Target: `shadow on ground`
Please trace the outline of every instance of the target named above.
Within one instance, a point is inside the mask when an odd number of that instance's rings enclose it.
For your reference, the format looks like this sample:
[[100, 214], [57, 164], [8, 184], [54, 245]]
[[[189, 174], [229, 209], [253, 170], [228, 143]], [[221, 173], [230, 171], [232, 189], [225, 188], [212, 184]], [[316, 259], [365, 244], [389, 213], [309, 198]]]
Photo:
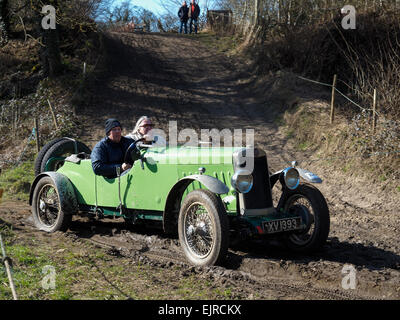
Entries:
[[232, 269], [238, 269], [244, 259], [262, 259], [285, 260], [302, 265], [307, 265], [311, 262], [316, 262], [322, 260], [346, 264], [351, 264], [357, 267], [361, 267], [370, 270], [382, 270], [387, 268], [400, 269], [400, 256], [392, 252], [388, 251], [372, 246], [366, 246], [362, 244], [346, 242], [346, 241], [341, 242], [334, 238], [329, 238], [325, 246], [320, 250], [312, 254], [308, 254], [294, 253], [278, 242], [269, 243], [265, 241], [255, 242], [244, 242], [232, 249], [242, 252], [238, 254], [234, 251], [229, 253], [226, 267]]

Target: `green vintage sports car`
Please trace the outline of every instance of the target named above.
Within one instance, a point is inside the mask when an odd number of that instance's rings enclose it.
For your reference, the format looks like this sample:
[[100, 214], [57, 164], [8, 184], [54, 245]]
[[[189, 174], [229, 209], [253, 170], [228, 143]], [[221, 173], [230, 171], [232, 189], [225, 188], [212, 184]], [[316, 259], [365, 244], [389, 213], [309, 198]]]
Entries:
[[[124, 159], [134, 165], [130, 171], [112, 180], [93, 174], [89, 150], [85, 145], [70, 138], [61, 138], [52, 141], [45, 146], [38, 155], [35, 165], [37, 175], [32, 184], [29, 201], [36, 226], [41, 230], [48, 232], [67, 229], [73, 215], [81, 213], [91, 214], [98, 218], [122, 217], [130, 223], [147, 222], [159, 224], [166, 233], [178, 234], [182, 249], [189, 262], [197, 266], [221, 264], [226, 256], [230, 239], [238, 239], [268, 237], [278, 237], [293, 250], [305, 252], [321, 248], [328, 236], [330, 224], [329, 211], [324, 196], [311, 183], [320, 183], [321, 179], [312, 173], [300, 168], [293, 161], [292, 166], [271, 174], [269, 170], [266, 153], [258, 148], [228, 147], [213, 148], [207, 147], [151, 147], [138, 140], [131, 145]], [[282, 188], [279, 202], [274, 205], [271, 188], [279, 181]]]

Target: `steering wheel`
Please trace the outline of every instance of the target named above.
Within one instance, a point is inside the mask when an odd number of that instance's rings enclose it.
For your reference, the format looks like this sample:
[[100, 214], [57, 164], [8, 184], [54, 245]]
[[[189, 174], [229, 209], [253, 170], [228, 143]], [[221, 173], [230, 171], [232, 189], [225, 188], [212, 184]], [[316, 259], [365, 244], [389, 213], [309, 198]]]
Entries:
[[127, 164], [133, 165], [133, 163], [141, 157], [140, 151], [138, 147], [137, 148], [137, 143], [143, 141], [144, 139], [144, 137], [133, 142], [128, 148], [125, 153], [124, 158], [124, 163], [129, 163]]

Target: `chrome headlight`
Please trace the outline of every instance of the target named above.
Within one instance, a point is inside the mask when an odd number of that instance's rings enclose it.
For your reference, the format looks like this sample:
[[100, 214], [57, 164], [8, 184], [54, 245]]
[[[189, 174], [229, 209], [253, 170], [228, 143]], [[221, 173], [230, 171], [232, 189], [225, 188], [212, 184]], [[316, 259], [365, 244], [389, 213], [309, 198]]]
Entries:
[[248, 193], [251, 189], [253, 185], [253, 178], [251, 172], [250, 172], [246, 170], [237, 170], [239, 171], [235, 172], [231, 179], [231, 184], [235, 189], [237, 191], [240, 193]]
[[283, 170], [284, 177], [284, 181], [286, 185], [290, 190], [294, 190], [295, 189], [299, 186], [300, 180], [300, 176], [298, 170], [294, 168], [290, 167]]

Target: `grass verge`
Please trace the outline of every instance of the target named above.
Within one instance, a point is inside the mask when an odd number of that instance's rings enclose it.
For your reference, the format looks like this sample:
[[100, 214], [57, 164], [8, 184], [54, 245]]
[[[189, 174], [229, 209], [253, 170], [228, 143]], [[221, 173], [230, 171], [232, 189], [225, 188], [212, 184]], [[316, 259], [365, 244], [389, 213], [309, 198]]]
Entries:
[[223, 35], [219, 35], [213, 32], [200, 32], [195, 38], [207, 46], [214, 49], [218, 52], [230, 55], [234, 54], [238, 48], [238, 46], [244, 41], [237, 35], [228, 35], [230, 34]]
[[[148, 264], [144, 264], [127, 257], [110, 255], [107, 250], [82, 241], [77, 242], [59, 231], [51, 235], [39, 231], [26, 233], [12, 229], [11, 225], [0, 219], [0, 232], [2, 232], [7, 254], [13, 261], [12, 272], [17, 294], [20, 300], [115, 300], [138, 299], [142, 300], [165, 299], [240, 299], [228, 285], [222, 285], [205, 279], [199, 275], [193, 274], [177, 266], [165, 268]], [[5, 268], [1, 264], [0, 269], [0, 300], [11, 300], [12, 296]]]
[[338, 170], [350, 175], [367, 178], [373, 183], [381, 183], [386, 190], [399, 191], [400, 172], [397, 170], [400, 166], [400, 157], [396, 150], [400, 150], [400, 141], [396, 133], [396, 128], [386, 127], [386, 121], [382, 119], [374, 134], [369, 127], [367, 117], [361, 121], [359, 114], [348, 120], [338, 113], [333, 124], [330, 124], [328, 107], [324, 109], [313, 107], [312, 103], [303, 103], [292, 109], [285, 111], [280, 121], [283, 126], [286, 137], [294, 142], [298, 150], [307, 152], [322, 163], [328, 165], [330, 170]]
[[27, 161], [15, 167], [10, 167], [2, 172], [0, 176], [0, 188], [4, 189], [4, 200], [28, 200], [29, 196], [30, 187], [34, 177], [33, 161]]

